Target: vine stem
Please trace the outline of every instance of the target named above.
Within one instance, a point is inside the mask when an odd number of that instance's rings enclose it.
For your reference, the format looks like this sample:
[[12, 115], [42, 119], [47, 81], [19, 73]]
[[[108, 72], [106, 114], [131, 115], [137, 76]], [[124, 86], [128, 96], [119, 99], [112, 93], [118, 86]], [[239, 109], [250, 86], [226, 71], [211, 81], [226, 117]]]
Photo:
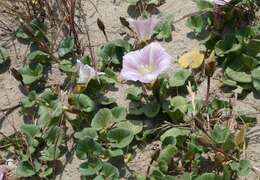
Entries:
[[205, 103], [206, 107], [208, 105], [210, 93], [210, 89], [211, 79], [210, 78], [212, 77], [208, 76], [207, 77], [207, 89]]
[[146, 88], [144, 83], [141, 83], [141, 85], [144, 95], [145, 100], [148, 102], [148, 98], [149, 96]]

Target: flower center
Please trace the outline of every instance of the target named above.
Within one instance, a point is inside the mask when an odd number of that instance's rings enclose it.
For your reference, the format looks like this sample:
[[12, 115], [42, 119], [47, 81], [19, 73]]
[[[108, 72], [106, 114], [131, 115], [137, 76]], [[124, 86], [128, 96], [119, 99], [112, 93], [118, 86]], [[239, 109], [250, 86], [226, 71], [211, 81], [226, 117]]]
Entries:
[[153, 64], [149, 65], [140, 65], [139, 72], [143, 75], [153, 72], [155, 68]]

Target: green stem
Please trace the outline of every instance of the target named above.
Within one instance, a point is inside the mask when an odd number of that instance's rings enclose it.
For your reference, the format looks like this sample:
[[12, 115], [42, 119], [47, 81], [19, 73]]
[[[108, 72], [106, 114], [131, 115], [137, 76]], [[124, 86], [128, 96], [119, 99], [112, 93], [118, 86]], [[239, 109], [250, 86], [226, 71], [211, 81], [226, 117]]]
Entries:
[[205, 105], [207, 106], [209, 101], [210, 91], [210, 78], [212, 77], [208, 76], [207, 77], [207, 90], [206, 94]]

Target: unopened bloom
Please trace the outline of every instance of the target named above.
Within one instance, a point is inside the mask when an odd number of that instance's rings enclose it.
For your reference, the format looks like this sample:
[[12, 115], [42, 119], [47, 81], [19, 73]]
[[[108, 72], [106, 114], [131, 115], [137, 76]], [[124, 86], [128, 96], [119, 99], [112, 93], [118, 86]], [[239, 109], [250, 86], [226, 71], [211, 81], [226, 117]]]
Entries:
[[231, 1], [232, 0], [214, 0], [214, 4], [222, 6], [225, 5]]
[[139, 81], [145, 83], [149, 83], [154, 80], [156, 80], [159, 75], [164, 71], [169, 68], [171, 63], [171, 59], [170, 55], [166, 53], [165, 49], [159, 44], [159, 43], [155, 42], [150, 44], [143, 48], [143, 49], [131, 52], [127, 54], [123, 57], [123, 68], [121, 72], [121, 74], [122, 78], [126, 80]]
[[159, 20], [157, 19], [149, 18], [150, 19], [140, 20], [129, 19], [128, 21], [131, 28], [137, 33], [139, 40], [144, 41], [148, 40], [152, 37], [154, 29], [157, 25], [159, 22]]
[[103, 75], [105, 73], [99, 72], [98, 73], [95, 69], [88, 65], [84, 64], [79, 60], [77, 60], [77, 70], [79, 74], [79, 76], [78, 83], [83, 84], [88, 84], [88, 83], [90, 80], [95, 78], [99, 76], [99, 75]]

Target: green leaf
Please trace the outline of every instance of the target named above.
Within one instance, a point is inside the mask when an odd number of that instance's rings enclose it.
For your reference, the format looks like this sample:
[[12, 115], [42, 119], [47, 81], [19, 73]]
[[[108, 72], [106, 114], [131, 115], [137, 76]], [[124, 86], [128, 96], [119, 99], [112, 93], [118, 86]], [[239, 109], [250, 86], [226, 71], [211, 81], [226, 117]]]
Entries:
[[149, 0], [148, 2], [149, 6], [151, 4], [158, 5], [160, 1], [161, 0]]
[[63, 128], [61, 128], [57, 126], [53, 126], [49, 127], [47, 131], [44, 133], [43, 137], [45, 140], [48, 146], [52, 146], [50, 145], [55, 144], [60, 145], [62, 142], [64, 138], [64, 133], [62, 129]]
[[223, 83], [224, 85], [233, 87], [237, 87], [237, 82], [233, 80], [232, 80], [228, 77], [226, 76], [228, 75], [224, 74], [223, 79]]
[[62, 41], [59, 47], [58, 52], [59, 56], [62, 58], [72, 53], [73, 53], [74, 45], [75, 41], [74, 43], [74, 38], [72, 37], [68, 37], [63, 40]]
[[234, 161], [230, 164], [231, 169], [235, 171], [237, 171], [238, 175], [241, 176], [248, 176], [251, 170], [251, 166], [252, 168], [250, 161], [248, 160], [240, 160], [239, 163]]
[[111, 146], [117, 148], [123, 148], [129, 145], [132, 141], [134, 137], [133, 133], [129, 130], [124, 128], [117, 128], [110, 130], [107, 135], [107, 139], [112, 143]]
[[183, 136], [187, 136], [189, 132], [188, 130], [185, 130], [177, 128], [172, 128], [168, 130], [161, 135], [160, 140], [163, 141], [168, 137], [174, 137]]
[[240, 51], [241, 47], [242, 47], [241, 44], [237, 43], [235, 39], [233, 37], [229, 37], [223, 40], [218, 41], [215, 46], [215, 51], [216, 55], [222, 57], [227, 54], [234, 52], [236, 52]]
[[110, 105], [116, 103], [116, 99], [112, 97], [101, 96], [100, 98], [99, 96], [98, 103], [100, 103], [100, 104], [105, 106]]
[[53, 168], [51, 167], [49, 167], [45, 169], [44, 170], [44, 171], [38, 176], [46, 178], [52, 174], [53, 172]]
[[185, 98], [181, 96], [175, 96], [177, 97], [173, 97], [170, 101], [170, 105], [175, 108], [174, 109], [174, 110], [178, 110], [177, 109], [181, 111], [182, 113], [186, 113], [188, 109], [188, 104], [186, 98]]
[[119, 122], [127, 119], [126, 118], [127, 113], [125, 108], [123, 107], [116, 107], [111, 110], [113, 116], [113, 120], [116, 122]]
[[161, 108], [159, 104], [155, 103], [148, 103], [150, 104], [145, 104], [143, 108], [143, 111], [146, 117], [147, 116], [149, 118], [153, 118], [157, 116], [159, 114], [160, 110], [160, 108]]
[[205, 173], [201, 175], [194, 180], [217, 180], [217, 176], [215, 174], [211, 173]]
[[28, 136], [33, 137], [34, 137], [40, 133], [40, 128], [37, 126], [33, 124], [23, 124], [21, 127], [21, 131]]
[[103, 149], [101, 145], [93, 139], [88, 137], [82, 140], [79, 140], [78, 145], [77, 143], [76, 153], [77, 157], [82, 160], [87, 158], [89, 154], [96, 156], [96, 155], [100, 155], [103, 151]]
[[160, 154], [158, 159], [160, 170], [164, 172], [167, 172], [168, 168], [168, 164], [169, 162], [175, 155], [178, 151], [176, 147], [173, 145], [169, 145], [164, 149], [162, 150]]
[[239, 64], [239, 67], [243, 67], [243, 70], [248, 72], [249, 71], [250, 71], [256, 68], [257, 67], [258, 63], [257, 59], [256, 59], [251, 56], [245, 55], [247, 54], [242, 54], [242, 56], [239, 56], [239, 57], [241, 64]]
[[84, 94], [75, 94], [70, 97], [72, 104], [74, 104], [80, 111], [87, 112], [92, 112], [95, 108], [95, 103], [91, 98]]
[[27, 96], [22, 97], [21, 102], [23, 107], [25, 108], [29, 108], [33, 107], [36, 103], [36, 101], [37, 95], [35, 91], [31, 91]]
[[42, 75], [43, 71], [43, 66], [40, 64], [29, 64], [31, 65], [26, 65], [22, 68], [20, 72], [22, 76], [23, 80], [24, 83], [27, 84], [31, 84], [38, 80], [42, 78], [43, 74]]
[[62, 60], [59, 65], [60, 70], [66, 73], [72, 73], [76, 72], [76, 70], [71, 61], [69, 60]]
[[111, 164], [106, 162], [104, 163], [103, 164], [103, 165], [101, 173], [104, 178], [104, 179], [111, 180], [118, 180], [119, 178], [119, 172], [117, 168]]
[[183, 120], [184, 115], [187, 113], [188, 109], [188, 105], [187, 101], [184, 97], [180, 96], [176, 96], [171, 99], [169, 103], [169, 101], [165, 101], [163, 105], [164, 111], [165, 112], [166, 112], [173, 121], [178, 120]]
[[91, 62], [92, 63], [91, 57], [88, 55], [86, 55], [84, 56], [79, 60], [84, 64], [87, 65], [92, 66]]
[[140, 101], [142, 97], [142, 91], [143, 93], [142, 89], [133, 85], [131, 85], [127, 90], [127, 98], [134, 101]]
[[113, 149], [111, 150], [112, 149], [108, 150], [110, 156], [112, 157], [116, 157], [124, 155], [124, 151], [121, 149]]
[[26, 139], [29, 146], [28, 149], [28, 153], [31, 154], [35, 152], [35, 150], [39, 143], [37, 139], [35, 138], [41, 135], [40, 128], [38, 126], [31, 124], [23, 124], [21, 127], [21, 132], [26, 135]]
[[48, 27], [45, 21], [41, 21], [38, 17], [37, 19], [33, 19], [30, 23], [30, 25], [34, 33], [34, 35], [38, 40], [42, 41], [46, 41], [46, 35], [48, 28]]
[[260, 67], [259, 67], [255, 69], [250, 73], [252, 74], [253, 84], [254, 88], [258, 91], [260, 91]]
[[117, 127], [129, 129], [131, 131], [135, 134], [136, 134], [140, 133], [143, 129], [143, 122], [139, 120], [128, 120], [120, 122], [117, 125]]
[[226, 101], [225, 101], [218, 99], [213, 99], [213, 100], [209, 105], [208, 109], [208, 113], [211, 114], [215, 111], [221, 110], [222, 109], [227, 108], [229, 107], [229, 103]]
[[213, 4], [210, 2], [206, 0], [196, 0], [197, 6], [200, 11], [205, 11], [203, 12], [209, 11], [213, 11]]
[[49, 58], [50, 58], [49, 54], [46, 53], [39, 50], [35, 50], [37, 51], [34, 51], [28, 54], [27, 59], [28, 61], [32, 62], [36, 63], [34, 62], [44, 63], [48, 63]]
[[124, 53], [130, 51], [131, 47], [132, 46], [128, 43], [129, 42], [121, 39], [119, 39], [107, 43], [99, 48], [97, 51], [98, 56], [99, 56], [104, 64], [107, 65], [111, 64], [111, 63], [115, 65], [119, 65], [122, 61], [122, 60]]
[[235, 119], [239, 122], [242, 122], [242, 124], [246, 123], [255, 124], [257, 121], [256, 115], [251, 114], [250, 116], [248, 113], [243, 112], [239, 112], [239, 115], [237, 119]]
[[92, 118], [91, 127], [92, 127], [97, 130], [105, 129], [109, 127], [113, 122], [113, 116], [110, 110], [106, 108], [99, 110], [95, 115], [93, 119]]
[[37, 122], [40, 127], [43, 128], [47, 125], [58, 125], [57, 117], [58, 119], [62, 113], [62, 107], [60, 103], [58, 103], [54, 105], [50, 107], [49, 107], [42, 105], [39, 106], [38, 113], [39, 117]]
[[228, 67], [227, 69], [226, 67], [225, 74], [225, 75], [232, 79], [232, 80], [242, 83], [250, 83], [252, 82], [252, 78], [251, 75], [244, 72], [242, 72], [236, 71]]
[[17, 28], [15, 32], [15, 35], [19, 42], [26, 44], [29, 44], [31, 40], [30, 36], [25, 33], [20, 26], [18, 27]]
[[187, 26], [193, 30], [194, 32], [199, 33], [206, 28], [207, 24], [207, 23], [204, 17], [199, 15], [197, 16], [191, 16], [187, 21]]
[[141, 175], [136, 175], [135, 179], [136, 177], [136, 180], [146, 180], [146, 177]]
[[254, 57], [256, 57], [259, 52], [260, 43], [260, 39], [251, 39], [249, 43], [247, 44], [246, 49], [246, 53], [251, 56]]
[[74, 136], [75, 136], [75, 138], [82, 140], [86, 138], [88, 138], [97, 139], [98, 135], [95, 129], [91, 128], [85, 128], [81, 131], [80, 132], [76, 132]]
[[186, 81], [188, 80], [191, 75], [191, 72], [188, 70], [184, 69], [179, 71], [178, 71], [171, 76], [169, 80], [169, 85], [172, 87], [179, 87], [185, 85]]
[[0, 47], [0, 64], [2, 64], [9, 59], [10, 55], [9, 57], [9, 52], [7, 51], [8, 50], [2, 47]]
[[220, 124], [216, 124], [214, 127], [213, 132], [212, 130], [211, 135], [213, 139], [215, 142], [220, 144], [225, 143], [225, 142], [230, 134], [231, 133], [229, 129], [230, 128], [225, 127], [225, 126]]
[[30, 177], [34, 175], [35, 175], [36, 171], [35, 173], [33, 167], [28, 161], [21, 161], [18, 165], [16, 169], [16, 176], [21, 177]]
[[128, 0], [126, 1], [130, 4], [128, 5], [135, 6], [136, 6], [139, 1], [140, 0]]
[[190, 173], [185, 172], [180, 178], [180, 180], [192, 180], [192, 177]]
[[41, 155], [40, 159], [44, 161], [51, 161], [55, 160], [59, 157], [61, 152], [60, 151], [59, 147], [54, 144], [50, 146], [51, 147], [45, 148], [42, 152], [41, 150]]
[[143, 104], [141, 102], [137, 102], [133, 101], [129, 104], [128, 110], [130, 115], [142, 115], [143, 113]]
[[173, 27], [173, 22], [174, 16], [172, 15], [168, 15], [167, 17], [162, 20], [161, 21], [156, 27], [155, 30], [156, 38], [160, 40], [163, 39], [163, 40], [167, 40], [171, 39], [172, 35]]
[[95, 159], [90, 159], [86, 162], [81, 164], [80, 167], [80, 173], [85, 176], [89, 176], [93, 175], [98, 174], [99, 171], [101, 170], [102, 166], [103, 165], [101, 160], [97, 158], [93, 158]]

